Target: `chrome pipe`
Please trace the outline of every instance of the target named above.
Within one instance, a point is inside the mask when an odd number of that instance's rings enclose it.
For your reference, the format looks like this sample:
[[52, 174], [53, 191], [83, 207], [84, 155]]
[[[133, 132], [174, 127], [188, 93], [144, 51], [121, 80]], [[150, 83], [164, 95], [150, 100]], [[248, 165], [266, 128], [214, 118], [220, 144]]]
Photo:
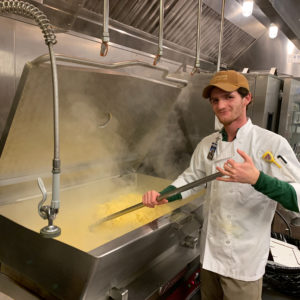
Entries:
[[[57, 69], [56, 58], [51, 44], [48, 45], [49, 51], [50, 61], [51, 63], [52, 77], [53, 99], [53, 106], [54, 110], [53, 114], [54, 128], [54, 160], [59, 162], [60, 158], [60, 154], [59, 133], [59, 105], [58, 84]], [[57, 170], [53, 170], [54, 173], [57, 173]], [[55, 166], [58, 167], [60, 166]]]
[[222, 46], [223, 38], [224, 22], [224, 16], [225, 4], [225, 0], [222, 0], [222, 6], [221, 15], [220, 32], [219, 41], [218, 58], [217, 67], [217, 71], [220, 71], [221, 57]]
[[109, 0], [104, 0], [103, 15], [103, 32], [101, 48], [100, 53], [101, 56], [106, 56], [108, 51], [108, 42], [110, 41], [109, 32]]
[[158, 47], [158, 51], [153, 64], [156, 65], [159, 61], [163, 54], [163, 35], [164, 17], [164, 1], [162, 0], [160, 0], [160, 8], [159, 25], [159, 32]]
[[104, 0], [103, 18], [103, 42], [108, 42], [110, 41], [109, 34], [109, 0]]
[[164, 17], [164, 4], [163, 0], [160, 0], [160, 11], [159, 28], [159, 42], [158, 53], [161, 57], [163, 54], [163, 35]]
[[200, 58], [201, 48], [200, 50], [201, 44], [201, 25], [202, 7], [202, 0], [198, 0], [198, 6], [197, 25], [197, 30], [196, 49], [196, 58], [194, 67], [192, 71], [192, 75], [193, 74], [196, 72], [200, 72]]

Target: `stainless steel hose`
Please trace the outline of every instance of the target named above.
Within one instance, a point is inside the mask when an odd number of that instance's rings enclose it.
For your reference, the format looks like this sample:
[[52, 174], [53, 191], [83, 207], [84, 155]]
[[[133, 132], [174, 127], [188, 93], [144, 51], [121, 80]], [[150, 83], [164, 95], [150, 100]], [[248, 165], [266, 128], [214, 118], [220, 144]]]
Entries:
[[59, 227], [52, 224], [60, 208], [60, 199], [59, 195], [60, 187], [60, 155], [59, 132], [59, 108], [58, 85], [56, 58], [53, 49], [53, 45], [57, 43], [56, 37], [53, 29], [48, 19], [45, 14], [32, 4], [23, 1], [9, 0], [4, 1], [0, 0], [0, 13], [10, 13], [34, 19], [42, 31], [47, 46], [48, 46], [51, 65], [52, 77], [53, 99], [54, 132], [54, 156], [52, 164], [52, 198], [50, 206], [43, 206], [43, 203], [46, 201], [47, 195], [46, 189], [40, 186], [44, 186], [41, 178], [37, 179], [42, 192], [43, 198], [38, 207], [39, 213], [42, 218], [48, 218], [48, 225], [41, 229], [42, 236], [47, 237], [55, 237], [60, 235], [61, 231]]

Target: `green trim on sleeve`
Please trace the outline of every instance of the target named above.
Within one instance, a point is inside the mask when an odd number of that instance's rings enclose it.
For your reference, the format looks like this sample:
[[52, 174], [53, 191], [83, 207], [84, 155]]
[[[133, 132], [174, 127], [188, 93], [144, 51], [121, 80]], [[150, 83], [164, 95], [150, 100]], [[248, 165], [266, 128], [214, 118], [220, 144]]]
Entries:
[[[179, 194], [177, 194], [173, 196], [167, 198], [168, 201], [171, 202], [182, 199], [182, 196], [180, 192]], [[161, 196], [162, 195], [171, 191], [175, 189], [176, 189], [176, 187], [172, 185], [170, 185], [160, 192]]]
[[297, 201], [297, 195], [295, 190], [292, 185], [287, 182], [282, 181], [276, 178], [270, 176], [260, 171], [260, 175], [257, 181], [253, 186], [256, 190], [262, 193], [272, 199], [278, 202], [287, 209], [292, 211], [299, 212], [298, 202]]

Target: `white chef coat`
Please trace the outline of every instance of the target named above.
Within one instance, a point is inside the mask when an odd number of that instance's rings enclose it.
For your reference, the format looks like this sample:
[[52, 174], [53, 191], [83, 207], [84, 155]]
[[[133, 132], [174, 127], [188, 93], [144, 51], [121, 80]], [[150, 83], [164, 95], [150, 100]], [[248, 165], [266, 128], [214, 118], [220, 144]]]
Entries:
[[[257, 280], [263, 276], [269, 252], [271, 224], [276, 208], [276, 202], [263, 194], [255, 190], [253, 186], [249, 184], [217, 181], [215, 180], [207, 184], [204, 206], [204, 221], [201, 236], [200, 257], [203, 268], [234, 279], [249, 281]], [[293, 151], [287, 141], [281, 136], [252, 124], [249, 118], [247, 123], [238, 130], [236, 138], [231, 142], [222, 141], [222, 134], [218, 132], [209, 135], [200, 142], [195, 150], [188, 168], [171, 184], [175, 187], [179, 187], [213, 173], [217, 172], [216, 166], [223, 167], [224, 163], [231, 157], [238, 162], [243, 162], [242, 157], [237, 153], [237, 149], [244, 151], [250, 156], [258, 169], [269, 175], [292, 184], [296, 192], [298, 201], [298, 207], [300, 207], [300, 165]], [[277, 162], [281, 164], [282, 168], [263, 160], [262, 156], [267, 151], [271, 151]], [[216, 151], [212, 160], [207, 158], [212, 143], [217, 141]], [[185, 198], [198, 191], [199, 187], [182, 193], [182, 197]], [[281, 155], [288, 163], [283, 165], [277, 158], [277, 155]]]

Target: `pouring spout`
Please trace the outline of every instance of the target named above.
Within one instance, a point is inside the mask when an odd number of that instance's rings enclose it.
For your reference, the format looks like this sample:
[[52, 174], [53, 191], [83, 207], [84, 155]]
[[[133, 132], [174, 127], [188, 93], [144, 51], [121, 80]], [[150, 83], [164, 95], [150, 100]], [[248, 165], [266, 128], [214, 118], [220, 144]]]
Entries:
[[[39, 204], [38, 207], [38, 212], [41, 217], [41, 218], [49, 220], [48, 221], [48, 225], [44, 227], [40, 230], [41, 235], [46, 238], [51, 238], [59, 236], [61, 233], [61, 229], [57, 226], [54, 225], [53, 222], [57, 215], [59, 210], [59, 200], [57, 203], [54, 199], [55, 199], [55, 195], [53, 195], [51, 203], [51, 206], [43, 205], [45, 202], [47, 198], [47, 192], [42, 179], [38, 177], [38, 185], [42, 193], [42, 199]], [[58, 186], [56, 185], [52, 185], [56, 187]], [[55, 174], [58, 175], [60, 174]]]
[[54, 209], [48, 206], [43, 206], [42, 208], [43, 212], [47, 215], [48, 223], [48, 225], [44, 227], [40, 230], [40, 234], [44, 237], [47, 238], [51, 238], [59, 236], [61, 233], [61, 229], [57, 226], [53, 224], [53, 222], [55, 218], [57, 213], [58, 213], [58, 209]]

